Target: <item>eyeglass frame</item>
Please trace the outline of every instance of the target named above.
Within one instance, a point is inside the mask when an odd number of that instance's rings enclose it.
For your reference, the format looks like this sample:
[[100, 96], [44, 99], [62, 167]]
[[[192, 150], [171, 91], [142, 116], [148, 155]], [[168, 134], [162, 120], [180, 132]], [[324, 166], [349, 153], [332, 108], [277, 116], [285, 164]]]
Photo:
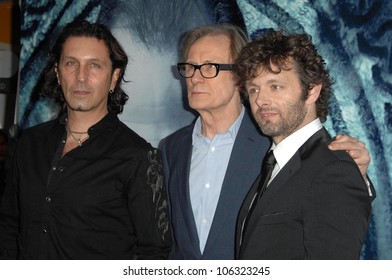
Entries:
[[[181, 77], [186, 78], [192, 78], [197, 70], [199, 70], [200, 73], [203, 78], [207, 79], [211, 79], [217, 77], [220, 71], [232, 71], [234, 67], [234, 64], [230, 64], [210, 63], [205, 63], [198, 65], [190, 63], [177, 63], [177, 68], [179, 73]], [[200, 68], [206, 65], [211, 65], [215, 67], [216, 69], [216, 75], [212, 77], [205, 77], [202, 72]], [[191, 76], [187, 77], [183, 75], [182, 74], [180, 70], [181, 67], [185, 65], [191, 65], [194, 69], [194, 70]]]

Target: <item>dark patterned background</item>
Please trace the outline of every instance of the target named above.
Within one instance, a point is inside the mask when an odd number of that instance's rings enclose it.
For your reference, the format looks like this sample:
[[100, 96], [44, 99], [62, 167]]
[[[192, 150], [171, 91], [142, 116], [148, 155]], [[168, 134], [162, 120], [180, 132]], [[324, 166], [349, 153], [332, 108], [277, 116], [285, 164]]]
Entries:
[[377, 190], [377, 198], [373, 204], [373, 214], [368, 236], [361, 256], [365, 259], [392, 259], [392, 201], [391, 196], [392, 136], [392, 2], [387, 0], [361, 1], [273, 1], [251, 0], [205, 1], [201, 0], [155, 1], [150, 0], [116, 1], [83, 0], [73, 1], [49, 1], [28, 0], [22, 1], [21, 62], [21, 89], [18, 108], [19, 124], [23, 127], [28, 127], [53, 118], [57, 113], [52, 104], [38, 96], [41, 74], [51, 40], [62, 26], [75, 18], [83, 18], [108, 24], [125, 48], [131, 59], [126, 76], [128, 82], [125, 87], [130, 99], [120, 119], [156, 146], [161, 138], [191, 121], [194, 115], [186, 109], [181, 83], [174, 70], [178, 57], [178, 44], [181, 34], [191, 28], [205, 23], [231, 22], [245, 27], [252, 38], [267, 28], [283, 28], [295, 32], [306, 32], [312, 35], [313, 39], [327, 63], [335, 80], [335, 94], [330, 106], [330, 116], [326, 125], [331, 134], [347, 133], [358, 138], [366, 144], [372, 156], [369, 174]]

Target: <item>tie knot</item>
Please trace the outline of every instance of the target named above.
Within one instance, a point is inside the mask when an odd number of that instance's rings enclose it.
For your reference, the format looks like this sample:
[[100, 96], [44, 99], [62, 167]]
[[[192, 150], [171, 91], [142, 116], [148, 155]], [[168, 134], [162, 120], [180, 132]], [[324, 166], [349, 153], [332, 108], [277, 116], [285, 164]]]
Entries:
[[273, 150], [270, 150], [266, 157], [265, 162], [266, 165], [270, 166], [274, 166], [276, 164], [276, 160], [274, 156]]

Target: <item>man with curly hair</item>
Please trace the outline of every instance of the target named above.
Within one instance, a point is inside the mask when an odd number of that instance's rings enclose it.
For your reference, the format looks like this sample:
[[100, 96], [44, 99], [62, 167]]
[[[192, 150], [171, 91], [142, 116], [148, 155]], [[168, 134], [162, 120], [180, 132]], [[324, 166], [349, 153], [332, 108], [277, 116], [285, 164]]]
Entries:
[[328, 147], [332, 139], [322, 124], [326, 119], [329, 98], [332, 94], [332, 80], [323, 60], [308, 34], [293, 35], [280, 31], [272, 31], [245, 46], [237, 60], [235, 71], [239, 87], [244, 89], [248, 96], [253, 116], [264, 134], [272, 138], [273, 143], [265, 160], [261, 174], [251, 188], [241, 208], [237, 223], [236, 246], [236, 257], [240, 259], [359, 259], [369, 221], [371, 208], [370, 190], [366, 184], [357, 165], [345, 151], [331, 151]]

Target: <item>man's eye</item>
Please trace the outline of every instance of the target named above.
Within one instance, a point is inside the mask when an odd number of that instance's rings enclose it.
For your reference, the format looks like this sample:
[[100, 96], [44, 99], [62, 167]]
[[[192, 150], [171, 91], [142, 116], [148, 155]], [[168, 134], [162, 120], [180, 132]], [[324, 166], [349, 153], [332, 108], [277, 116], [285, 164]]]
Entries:
[[92, 68], [97, 68], [97, 69], [101, 68], [101, 65], [97, 63], [91, 63], [90, 66]]
[[207, 64], [205, 64], [201, 66], [201, 70], [206, 72], [215, 71], [216, 71], [216, 69], [215, 65]]
[[273, 85], [270, 87], [274, 90], [280, 90], [282, 87], [279, 85]]
[[68, 61], [64, 64], [67, 66], [74, 66], [76, 63], [73, 61]]
[[78, 65], [76, 61], [70, 60], [69, 61], [65, 61], [64, 66], [64, 68], [68, 71], [75, 71], [78, 67]]
[[250, 88], [249, 87], [248, 92], [250, 95], [258, 93], [260, 91], [256, 88]]

